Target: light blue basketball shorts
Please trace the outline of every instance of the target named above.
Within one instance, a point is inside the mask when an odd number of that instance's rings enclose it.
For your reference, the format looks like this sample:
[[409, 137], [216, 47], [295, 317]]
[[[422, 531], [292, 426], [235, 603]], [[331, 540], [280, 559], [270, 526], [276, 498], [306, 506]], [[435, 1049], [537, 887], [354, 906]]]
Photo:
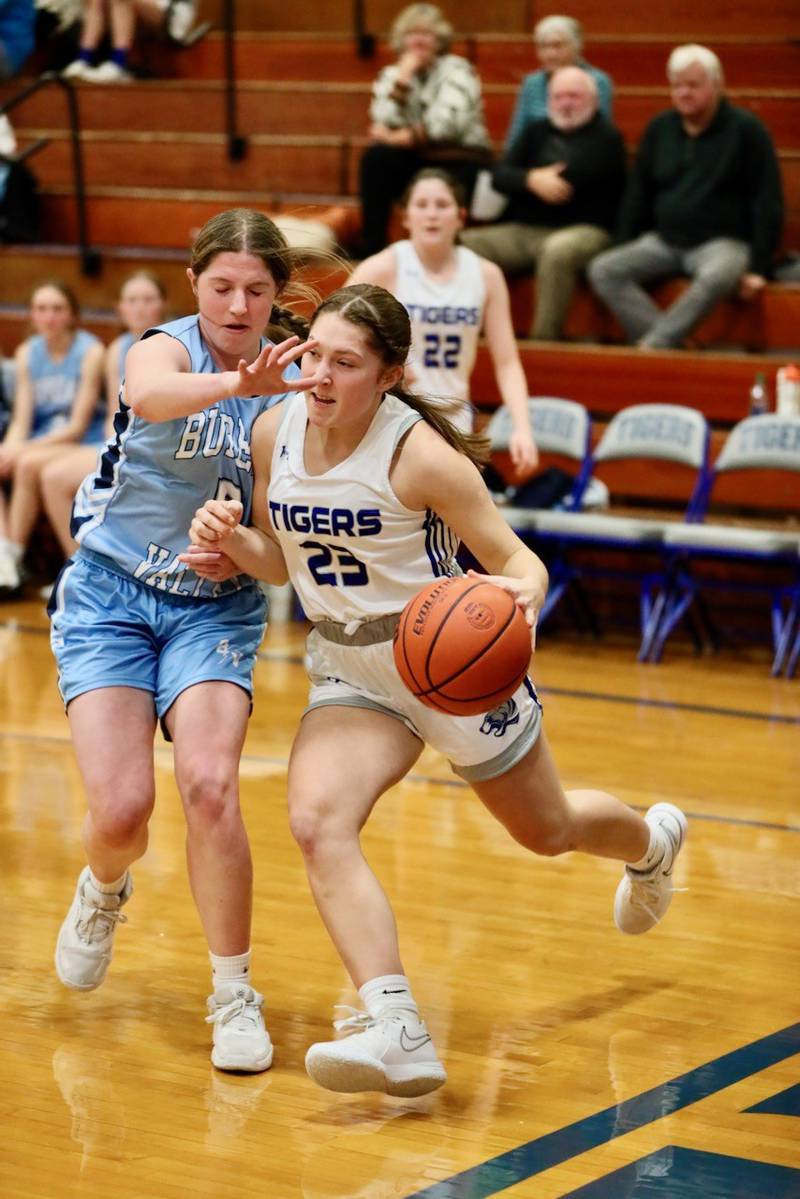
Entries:
[[252, 696], [254, 664], [266, 625], [266, 599], [256, 584], [216, 599], [199, 599], [161, 593], [80, 553], [62, 569], [50, 600], [51, 644], [59, 671], [58, 685], [65, 705], [85, 692], [106, 687], [132, 687], [153, 693], [157, 715], [161, 719], [184, 689], [205, 681], [233, 682]]

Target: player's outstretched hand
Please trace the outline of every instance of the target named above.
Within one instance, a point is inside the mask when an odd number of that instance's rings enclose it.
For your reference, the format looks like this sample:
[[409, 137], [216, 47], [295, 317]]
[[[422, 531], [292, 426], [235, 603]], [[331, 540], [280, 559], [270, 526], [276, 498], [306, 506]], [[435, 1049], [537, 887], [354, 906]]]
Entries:
[[192, 544], [205, 548], [219, 549], [242, 520], [243, 506], [239, 500], [220, 500], [210, 499], [196, 511], [190, 526], [189, 534]]
[[522, 610], [531, 632], [531, 646], [535, 651], [537, 621], [546, 596], [536, 579], [505, 576], [486, 575], [469, 569], [468, 576], [477, 580], [495, 585], [508, 592], [515, 600], [518, 607]]
[[198, 545], [193, 545], [179, 555], [179, 560], [187, 565], [200, 577], [215, 582], [224, 582], [241, 573], [239, 567], [224, 553], [218, 550], [207, 550]]
[[254, 361], [248, 365], [243, 359], [238, 364], [239, 380], [237, 394], [247, 396], [276, 395], [283, 392], [308, 390], [322, 381], [323, 375], [319, 372], [293, 379], [284, 378], [284, 373], [289, 365], [297, 360], [308, 350], [317, 344], [315, 339], [311, 338], [301, 342], [300, 337], [292, 336], [277, 344], [265, 346]]

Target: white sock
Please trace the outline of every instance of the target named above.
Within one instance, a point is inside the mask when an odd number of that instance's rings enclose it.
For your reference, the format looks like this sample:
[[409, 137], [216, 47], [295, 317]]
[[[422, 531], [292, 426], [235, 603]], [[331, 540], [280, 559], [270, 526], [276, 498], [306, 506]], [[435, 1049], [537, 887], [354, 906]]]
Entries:
[[245, 953], [231, 956], [221, 956], [208, 952], [212, 968], [212, 987], [216, 993], [217, 989], [241, 986], [250, 986], [250, 969], [251, 951], [249, 948]]
[[648, 826], [650, 830], [650, 842], [647, 851], [644, 856], [634, 863], [628, 863], [629, 869], [642, 873], [650, 873], [665, 862], [668, 854], [671, 858], [671, 842], [660, 826]]
[[24, 546], [6, 539], [4, 547], [4, 551], [17, 567], [21, 563], [25, 550]]
[[358, 992], [370, 1016], [377, 1016], [383, 1008], [398, 1007], [412, 1011], [418, 1016], [418, 1008], [411, 992], [408, 978], [403, 975], [388, 975], [375, 978], [362, 985]]
[[90, 868], [89, 876], [89, 880], [93, 887], [100, 893], [105, 894], [121, 895], [124, 888], [127, 876], [127, 871], [118, 879], [110, 883], [106, 883], [99, 881]]

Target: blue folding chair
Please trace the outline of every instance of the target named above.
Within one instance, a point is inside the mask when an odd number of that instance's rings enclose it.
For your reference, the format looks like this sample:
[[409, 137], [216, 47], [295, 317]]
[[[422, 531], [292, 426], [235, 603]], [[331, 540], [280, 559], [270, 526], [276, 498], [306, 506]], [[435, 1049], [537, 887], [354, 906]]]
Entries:
[[[531, 535], [537, 547], [547, 551], [551, 588], [539, 619], [546, 620], [566, 594], [577, 589], [582, 607], [589, 613], [589, 624], [598, 628], [583, 582], [597, 575], [632, 578], [640, 584], [640, 660], [646, 660], [657, 628], [664, 582], [659, 549], [669, 518], [660, 519], [617, 514], [570, 511], [505, 509], [504, 516], [518, 533]], [[599, 464], [623, 460], [661, 461], [675, 466], [688, 499], [683, 519], [690, 522], [702, 518], [708, 483], [709, 428], [705, 417], [694, 408], [665, 404], [642, 404], [625, 408], [611, 419], [594, 453], [587, 474]], [[656, 558], [656, 565], [630, 570], [588, 566], [575, 558], [574, 550], [590, 548]]]
[[[777, 676], [794, 655], [790, 650], [791, 636], [800, 605], [800, 534], [790, 529], [708, 523], [672, 526], [665, 531], [663, 544], [667, 563], [667, 582], [662, 598], [659, 626], [650, 648], [651, 661], [659, 661], [668, 637], [692, 607], [702, 607], [703, 620], [709, 632], [713, 632], [702, 597], [703, 590], [724, 590], [750, 594], [766, 592], [769, 599], [773, 648], [772, 674]], [[732, 429], [709, 476], [707, 505], [713, 502], [716, 483], [736, 472], [770, 471], [800, 473], [800, 416], [764, 414], [746, 418]], [[743, 579], [732, 576], [719, 579], [702, 569], [712, 561], [776, 569], [779, 577], [776, 581]]]
[[[572, 490], [564, 501], [564, 508], [578, 509], [591, 475], [591, 418], [587, 409], [581, 404], [566, 398], [537, 396], [529, 399], [530, 418], [538, 450], [543, 455], [552, 455], [577, 465]], [[507, 407], [503, 406], [495, 412], [487, 427], [487, 434], [493, 451], [508, 451], [512, 430], [511, 415]]]

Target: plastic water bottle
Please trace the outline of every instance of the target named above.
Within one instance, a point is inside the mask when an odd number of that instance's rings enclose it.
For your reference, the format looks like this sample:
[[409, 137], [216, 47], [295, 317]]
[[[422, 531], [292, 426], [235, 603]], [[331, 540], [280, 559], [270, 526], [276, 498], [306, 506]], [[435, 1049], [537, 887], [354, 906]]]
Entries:
[[776, 376], [776, 412], [782, 415], [795, 416], [800, 415], [800, 368], [795, 364], [791, 363], [779, 369]]
[[758, 372], [749, 393], [749, 412], [751, 416], [760, 415], [766, 413], [769, 409], [769, 398], [766, 385], [766, 378], [764, 372]]

